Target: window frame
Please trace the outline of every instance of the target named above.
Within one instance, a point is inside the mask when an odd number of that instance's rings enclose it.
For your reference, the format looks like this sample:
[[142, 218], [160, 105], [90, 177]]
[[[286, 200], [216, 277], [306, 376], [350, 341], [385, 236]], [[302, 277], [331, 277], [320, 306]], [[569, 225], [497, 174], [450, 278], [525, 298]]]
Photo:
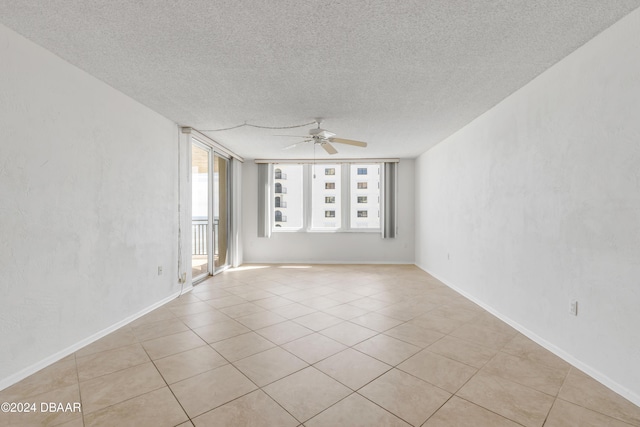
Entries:
[[[378, 215], [378, 226], [374, 228], [351, 228], [351, 213], [358, 210], [356, 204], [351, 210], [352, 185], [356, 187], [358, 183], [357, 178], [351, 179], [350, 168], [363, 164], [350, 162], [337, 162], [336, 167], [336, 175], [327, 175], [327, 177], [340, 175], [340, 191], [333, 196], [340, 201], [341, 227], [334, 229], [312, 228], [314, 166], [318, 166], [311, 163], [302, 163], [303, 171], [302, 198], [303, 202], [302, 217], [302, 227], [295, 229], [282, 229], [276, 226], [275, 218], [272, 219], [272, 232], [283, 233], [380, 233], [382, 229], [382, 216]], [[377, 191], [378, 197], [378, 212], [380, 212], [382, 195], [381, 188], [382, 170], [384, 163], [374, 161], [370, 163], [362, 163], [368, 166], [373, 165], [378, 166], [378, 175], [379, 183]], [[326, 204], [324, 194], [315, 202], [319, 204]], [[315, 170], [317, 176], [324, 177], [324, 167], [320, 175]], [[364, 176], [371, 177], [371, 174], [363, 175], [358, 175], [356, 170], [355, 176]], [[275, 193], [269, 196], [274, 201]], [[334, 188], [329, 190], [338, 190]], [[328, 209], [322, 209], [323, 212]]]

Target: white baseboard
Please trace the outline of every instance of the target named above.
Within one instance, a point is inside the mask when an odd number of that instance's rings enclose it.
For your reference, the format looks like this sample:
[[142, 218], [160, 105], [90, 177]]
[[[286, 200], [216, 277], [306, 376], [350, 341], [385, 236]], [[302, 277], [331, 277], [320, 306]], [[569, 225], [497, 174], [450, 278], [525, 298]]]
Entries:
[[299, 264], [318, 265], [334, 264], [339, 265], [377, 265], [415, 265], [414, 261], [384, 261], [376, 260], [378, 261], [362, 260], [320, 260], [315, 259], [313, 260], [271, 260], [267, 261], [245, 260], [243, 264], [262, 264], [267, 265], [284, 264], [301, 265]]
[[192, 290], [192, 286], [183, 288], [182, 292], [178, 291], [169, 296], [118, 322], [54, 354], [18, 372], [0, 380], [0, 390], [3, 390], [31, 375], [71, 354], [105, 336], [124, 326], [180, 296]]
[[547, 341], [533, 332], [516, 322], [500, 313], [492, 307], [456, 286], [449, 283], [427, 269], [416, 263], [417, 267], [426, 272], [453, 290], [480, 306], [524, 335], [562, 359], [589, 375], [608, 388], [638, 406], [640, 406], [640, 395], [619, 384], [601, 372], [568, 353], [552, 343]]

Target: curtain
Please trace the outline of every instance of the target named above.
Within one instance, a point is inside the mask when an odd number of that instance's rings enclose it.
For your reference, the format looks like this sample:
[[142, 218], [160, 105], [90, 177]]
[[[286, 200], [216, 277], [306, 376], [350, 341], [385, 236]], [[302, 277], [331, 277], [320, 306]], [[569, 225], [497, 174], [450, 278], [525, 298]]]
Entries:
[[382, 209], [382, 238], [395, 238], [397, 234], [397, 175], [398, 163], [394, 162], [383, 162], [382, 185], [382, 197], [381, 199], [383, 204]]
[[272, 164], [264, 163], [260, 163], [258, 166], [258, 218], [258, 237], [263, 237], [267, 238], [271, 237], [271, 215], [272, 211], [271, 206], [271, 190]]
[[242, 162], [234, 158], [230, 158], [230, 169], [231, 186], [230, 197], [230, 240], [230, 257], [229, 262], [232, 267], [237, 267], [243, 263], [242, 255], [241, 222], [242, 215], [241, 192], [242, 185], [241, 181], [242, 173]]

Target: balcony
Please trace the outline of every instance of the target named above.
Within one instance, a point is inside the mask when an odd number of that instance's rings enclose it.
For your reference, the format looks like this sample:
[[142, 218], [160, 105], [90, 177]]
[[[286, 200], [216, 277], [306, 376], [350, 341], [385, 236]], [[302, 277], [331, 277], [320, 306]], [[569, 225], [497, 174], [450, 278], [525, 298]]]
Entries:
[[[196, 217], [192, 219], [192, 277], [198, 276], [208, 271], [208, 247], [210, 235], [210, 230], [208, 218]], [[213, 249], [214, 261], [218, 258], [219, 250], [217, 243], [217, 239], [213, 239], [214, 245]], [[219, 219], [214, 217], [212, 233], [217, 234], [219, 226]]]

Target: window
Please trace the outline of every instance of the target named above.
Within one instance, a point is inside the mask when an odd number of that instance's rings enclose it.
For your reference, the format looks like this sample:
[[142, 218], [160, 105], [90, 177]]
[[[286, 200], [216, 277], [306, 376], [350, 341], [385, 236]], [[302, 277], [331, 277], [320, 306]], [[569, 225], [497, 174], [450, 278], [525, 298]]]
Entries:
[[284, 201], [283, 197], [279, 196], [278, 195], [275, 199], [275, 207], [278, 208], [285, 208], [287, 207], [287, 203], [288, 202]]
[[[350, 211], [350, 227], [353, 229], [376, 229], [380, 228], [380, 204], [379, 200], [380, 192], [379, 188], [380, 182], [380, 165], [375, 164], [369, 165], [351, 165], [351, 170], [350, 175], [352, 184], [351, 188]], [[360, 172], [364, 170], [366, 174]]]
[[[341, 165], [337, 164], [326, 164], [324, 170], [334, 170], [334, 175], [324, 175], [311, 173], [309, 177], [311, 181], [311, 193], [307, 202], [310, 210], [311, 216], [310, 229], [316, 231], [335, 231], [341, 229], [343, 222], [341, 193], [343, 188], [342, 183]], [[330, 210], [328, 208], [325, 203], [331, 203]]]
[[275, 197], [273, 207], [273, 222], [272, 227], [280, 231], [296, 231], [302, 229], [304, 224], [303, 205], [303, 181], [304, 169], [302, 165], [294, 164], [290, 165], [278, 165], [278, 168], [273, 171], [273, 179], [287, 179], [284, 187], [281, 182], [276, 182], [274, 186]]
[[[272, 178], [274, 182], [270, 188], [275, 193], [271, 195], [271, 230], [276, 232], [297, 231], [330, 232], [380, 230], [381, 226], [380, 219], [380, 164], [360, 164], [344, 163], [315, 165], [309, 164], [278, 164], [276, 169], [272, 169]], [[281, 178], [286, 176], [286, 181], [276, 179], [276, 170]]]

